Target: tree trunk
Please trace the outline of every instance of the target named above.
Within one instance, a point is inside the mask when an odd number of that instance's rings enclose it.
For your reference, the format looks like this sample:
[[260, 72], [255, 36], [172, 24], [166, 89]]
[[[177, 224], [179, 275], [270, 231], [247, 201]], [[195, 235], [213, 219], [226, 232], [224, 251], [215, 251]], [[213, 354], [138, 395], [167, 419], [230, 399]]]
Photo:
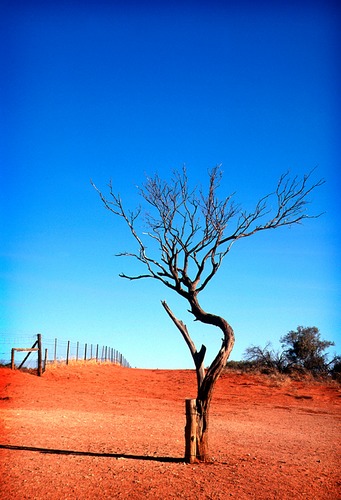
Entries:
[[197, 399], [197, 459], [202, 462], [208, 462], [211, 458], [209, 454], [208, 434], [209, 426], [209, 408], [204, 409], [204, 405]]
[[223, 335], [221, 348], [210, 366], [206, 371], [204, 367], [204, 359], [206, 347], [202, 346], [199, 352], [197, 350], [188, 332], [186, 325], [181, 321], [177, 319], [165, 301], [161, 301], [163, 306], [170, 317], [182, 334], [189, 348], [193, 358], [196, 369], [198, 388], [197, 399], [186, 400], [185, 454], [185, 458], [187, 462], [192, 463], [198, 461], [206, 462], [210, 460], [208, 444], [208, 433], [209, 411], [211, 401], [214, 387], [225, 366], [234, 344], [234, 333], [232, 328], [226, 320], [219, 316], [205, 312], [200, 306], [195, 293], [187, 298], [191, 305], [191, 312], [197, 320], [203, 323], [218, 327], [222, 331]]

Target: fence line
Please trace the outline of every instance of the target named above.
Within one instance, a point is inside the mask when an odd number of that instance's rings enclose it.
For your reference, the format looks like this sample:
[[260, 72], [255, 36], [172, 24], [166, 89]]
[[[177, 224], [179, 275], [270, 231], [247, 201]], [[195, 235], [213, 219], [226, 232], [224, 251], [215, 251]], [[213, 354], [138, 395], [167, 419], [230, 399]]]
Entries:
[[[27, 336], [28, 337], [21, 336], [16, 339], [0, 339], [0, 362], [3, 364], [9, 364], [21, 366], [30, 367], [34, 364], [39, 367], [43, 362], [45, 370], [46, 364], [55, 363], [64, 363], [68, 364], [71, 361], [82, 361], [109, 362], [126, 367], [130, 367], [129, 363], [123, 355], [117, 350], [111, 347], [97, 343], [84, 343], [58, 339], [59, 338], [49, 339], [39, 334], [33, 337]], [[32, 337], [35, 341], [40, 336], [41, 342], [40, 349], [30, 348], [32, 344]], [[23, 352], [29, 352], [23, 360], [21, 356]], [[15, 354], [16, 360], [13, 359]]]
[[[109, 346], [91, 343], [84, 343], [60, 340], [59, 341], [56, 337], [53, 342], [47, 339], [48, 343], [53, 344], [53, 359], [48, 362], [65, 362], [67, 365], [71, 360], [80, 361], [87, 361], [92, 360], [98, 362], [111, 362], [126, 367], [130, 367], [129, 363], [123, 355], [117, 350]], [[65, 356], [62, 355], [64, 351]], [[44, 347], [46, 344], [45, 340]]]

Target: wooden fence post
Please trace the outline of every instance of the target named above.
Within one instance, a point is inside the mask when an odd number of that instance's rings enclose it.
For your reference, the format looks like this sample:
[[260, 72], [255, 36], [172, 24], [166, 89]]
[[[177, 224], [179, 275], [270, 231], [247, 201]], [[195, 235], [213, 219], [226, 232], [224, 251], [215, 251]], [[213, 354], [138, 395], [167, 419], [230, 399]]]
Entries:
[[87, 343], [85, 343], [84, 352], [84, 361], [88, 360], [87, 359]]
[[15, 350], [13, 347], [11, 350], [11, 369], [13, 370], [15, 369], [15, 365], [14, 358]]
[[54, 349], [54, 363], [56, 363], [57, 357], [57, 338], [55, 338]]
[[98, 362], [98, 358], [99, 344], [97, 344], [96, 349], [96, 362]]
[[42, 376], [43, 371], [42, 368], [42, 343], [41, 334], [37, 334], [38, 352], [38, 368], [37, 370], [38, 376]]
[[48, 350], [46, 347], [45, 351], [44, 364], [43, 368], [43, 372], [45, 372], [48, 358]]
[[66, 365], [68, 365], [69, 361], [70, 345], [70, 341], [68, 341], [67, 346], [67, 350], [66, 361]]
[[76, 350], [76, 361], [78, 361], [79, 351], [79, 341], [77, 341]]
[[197, 441], [197, 420], [196, 399], [186, 399], [185, 403], [186, 413], [185, 439], [185, 458], [186, 462], [190, 463], [194, 463], [196, 461]]

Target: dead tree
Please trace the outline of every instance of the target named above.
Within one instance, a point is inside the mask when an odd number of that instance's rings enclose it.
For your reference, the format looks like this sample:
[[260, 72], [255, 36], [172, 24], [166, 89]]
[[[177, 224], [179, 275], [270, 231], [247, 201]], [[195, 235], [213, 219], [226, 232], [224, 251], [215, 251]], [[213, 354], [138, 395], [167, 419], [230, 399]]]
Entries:
[[[211, 365], [205, 370], [204, 361], [206, 348], [203, 344], [198, 352], [184, 323], [176, 317], [166, 302], [162, 301], [163, 307], [181, 333], [192, 355], [197, 375], [197, 396], [188, 412], [186, 448], [186, 459], [191, 462], [209, 460], [208, 439], [209, 410], [215, 384], [225, 366], [234, 344], [235, 338], [231, 325], [221, 316], [205, 311], [199, 303], [199, 295], [208, 285], [218, 271], [224, 258], [230, 251], [235, 242], [263, 231], [300, 223], [305, 219], [319, 217], [306, 214], [307, 197], [317, 187], [322, 185], [324, 180], [311, 183], [311, 172], [300, 179], [296, 176], [291, 180], [287, 172], [280, 177], [276, 190], [260, 199], [252, 211], [248, 212], [235, 203], [232, 194], [220, 200], [217, 194], [222, 175], [221, 169], [218, 165], [209, 172], [209, 185], [205, 194], [200, 187], [190, 190], [185, 168], [179, 172], [174, 172], [172, 179], [168, 182], [156, 175], [147, 179], [139, 193], [150, 211], [143, 211], [141, 206], [134, 211], [126, 210], [120, 196], [114, 192], [112, 184], [109, 184], [109, 196], [105, 197], [93, 184], [106, 208], [115, 215], [123, 218], [137, 244], [137, 253], [124, 252], [117, 255], [134, 258], [144, 265], [145, 273], [136, 275], [119, 274], [123, 278], [134, 280], [148, 278], [155, 279], [184, 298], [188, 302], [190, 312], [197, 321], [217, 327], [223, 333], [221, 346]], [[143, 214], [146, 233], [138, 224]], [[146, 241], [151, 243], [151, 255]]]

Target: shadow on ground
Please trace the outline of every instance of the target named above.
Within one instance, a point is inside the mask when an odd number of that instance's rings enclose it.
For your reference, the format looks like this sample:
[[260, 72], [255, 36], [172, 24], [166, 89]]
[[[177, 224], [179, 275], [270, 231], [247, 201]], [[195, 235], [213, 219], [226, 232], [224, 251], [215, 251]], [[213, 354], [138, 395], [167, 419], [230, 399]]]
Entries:
[[8, 445], [0, 444], [0, 449], [16, 450], [20, 451], [24, 451], [37, 452], [45, 454], [68, 455], [84, 456], [91, 457], [101, 457], [121, 459], [143, 460], [147, 461], [168, 462], [179, 463], [184, 462], [184, 458], [151, 456], [139, 455], [126, 454], [122, 453], [118, 454], [114, 453], [86, 452], [87, 451], [68, 450], [54, 449], [35, 447], [12, 445]]

